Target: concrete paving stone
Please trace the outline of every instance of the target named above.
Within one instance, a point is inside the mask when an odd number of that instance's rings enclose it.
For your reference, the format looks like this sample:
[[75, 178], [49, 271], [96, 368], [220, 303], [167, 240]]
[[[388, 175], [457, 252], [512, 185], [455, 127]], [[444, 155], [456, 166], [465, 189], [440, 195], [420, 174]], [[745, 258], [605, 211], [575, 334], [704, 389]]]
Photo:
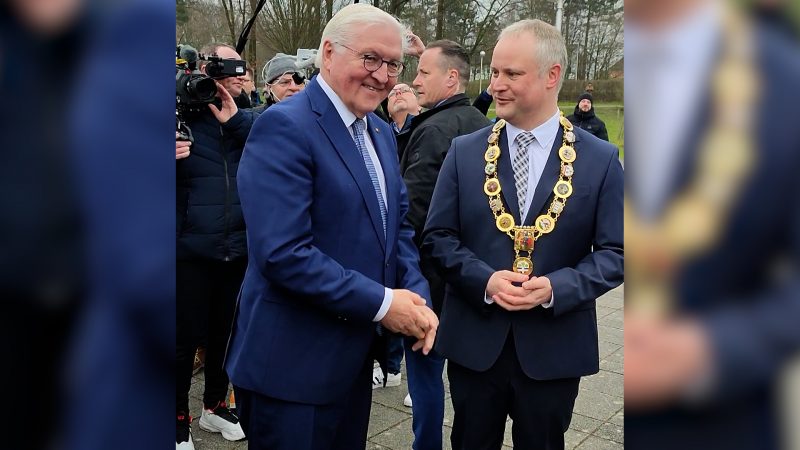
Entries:
[[598, 340], [599, 358], [603, 359], [621, 349], [622, 347], [621, 345], [603, 340]]
[[369, 424], [368, 437], [371, 438], [389, 429], [394, 427], [398, 424], [411, 418], [411, 415], [393, 408], [386, 407], [378, 404], [373, 404], [372, 406]]
[[624, 445], [624, 427], [610, 422], [606, 422], [601, 425], [594, 433], [595, 436], [600, 437], [604, 439], [613, 441]]
[[591, 376], [582, 378], [581, 383], [581, 387], [588, 390], [592, 390], [620, 397], [624, 396], [623, 376], [617, 373], [602, 370], [598, 373]]
[[[398, 450], [411, 448], [411, 443], [413, 442], [412, 421], [410, 415], [398, 422], [376, 434], [369, 433], [370, 436], [369, 441], [384, 448], [394, 449]], [[370, 429], [372, 429], [372, 423], [370, 423]]]
[[607, 420], [623, 407], [623, 399], [618, 397], [591, 390], [581, 388], [574, 408], [573, 412], [578, 414], [603, 421]]
[[570, 424], [570, 430], [578, 431], [586, 435], [593, 433], [603, 422], [599, 420], [578, 414], [573, 413], [573, 415]]
[[574, 449], [584, 441], [589, 435], [583, 432], [570, 428], [565, 434], [564, 438], [565, 440], [565, 448], [570, 450]]
[[614, 310], [612, 313], [603, 317], [598, 319], [598, 324], [608, 326], [614, 328], [620, 329], [620, 330], [624, 329], [624, 312], [621, 310]]
[[597, 305], [600, 306], [619, 310], [623, 309], [624, 305], [624, 299], [622, 295], [612, 291], [597, 299]]
[[624, 348], [620, 348], [620, 349], [610, 354], [606, 357], [604, 358], [610, 361], [616, 362], [620, 364], [624, 364]]
[[624, 427], [624, 408], [623, 408], [612, 417], [609, 421], [610, 422], [619, 426]]
[[585, 440], [576, 448], [579, 450], [623, 450], [624, 448], [623, 444], [603, 439], [599, 437], [595, 436], [590, 436]]
[[624, 333], [622, 329], [615, 328], [608, 326], [602, 325], [598, 325], [598, 339], [601, 340], [616, 344], [621, 346], [624, 345]]
[[620, 375], [624, 375], [624, 365], [620, 363], [612, 361], [607, 360], [603, 359], [605, 360], [601, 360], [599, 365], [601, 370], [604, 370], [620, 374]]
[[618, 310], [610, 308], [609, 308], [601, 306], [597, 306], [596, 309], [596, 314], [598, 319], [602, 318]]

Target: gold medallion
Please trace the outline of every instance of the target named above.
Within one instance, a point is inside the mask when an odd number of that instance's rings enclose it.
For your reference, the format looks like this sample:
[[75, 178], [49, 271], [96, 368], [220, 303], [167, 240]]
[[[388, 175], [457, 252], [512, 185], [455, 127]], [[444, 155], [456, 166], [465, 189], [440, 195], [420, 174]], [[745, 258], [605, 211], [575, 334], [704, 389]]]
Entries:
[[500, 154], [500, 148], [496, 145], [492, 145], [486, 150], [484, 158], [488, 162], [493, 162], [497, 160]]
[[575, 152], [572, 147], [567, 145], [563, 145], [559, 150], [559, 156], [562, 161], [569, 163], [575, 162], [576, 156]]
[[499, 135], [495, 132], [493, 133], [491, 133], [488, 138], [487, 141], [489, 144], [495, 144], [497, 143], [499, 139]]
[[515, 237], [514, 241], [515, 245], [514, 247], [516, 251], [526, 251], [530, 252], [533, 251], [534, 245], [534, 233], [532, 228], [528, 227], [523, 228], [519, 227], [515, 229]]
[[504, 127], [506, 123], [503, 119], [499, 119], [495, 124], [492, 129], [493, 133], [499, 133], [500, 130]]
[[531, 274], [533, 270], [533, 263], [531, 259], [526, 257], [519, 257], [514, 260], [513, 265], [513, 270], [518, 273], [522, 274], [527, 275]]
[[489, 202], [490, 209], [495, 213], [500, 211], [501, 209], [501, 202], [499, 198], [492, 198]]
[[562, 167], [561, 174], [565, 177], [571, 177], [574, 173], [574, 169], [571, 163], [566, 163], [562, 165]]
[[551, 209], [555, 214], [559, 214], [563, 211], [564, 207], [564, 203], [561, 201], [554, 201], [551, 205]]
[[573, 130], [573, 126], [571, 123], [567, 118], [562, 115], [559, 119], [560, 120], [560, 124], [564, 127], [565, 131], [571, 131]]
[[564, 134], [564, 138], [567, 142], [572, 143], [574, 143], [576, 138], [574, 132], [570, 131], [566, 131]]
[[485, 181], [484, 190], [485, 194], [489, 196], [493, 196], [499, 194], [501, 190], [501, 186], [497, 178], [491, 178]]
[[564, 199], [568, 198], [572, 193], [573, 190], [571, 184], [567, 181], [559, 180], [556, 184], [553, 190], [554, 194], [558, 197]]
[[496, 166], [494, 163], [490, 162], [488, 162], [485, 167], [485, 174], [488, 175], [492, 175], [496, 170]]
[[553, 219], [548, 215], [541, 215], [537, 217], [535, 222], [535, 226], [537, 230], [544, 234], [546, 234], [552, 231], [554, 224]]
[[496, 220], [496, 225], [499, 230], [504, 233], [510, 230], [514, 227], [514, 217], [507, 213], [503, 213], [498, 216]]

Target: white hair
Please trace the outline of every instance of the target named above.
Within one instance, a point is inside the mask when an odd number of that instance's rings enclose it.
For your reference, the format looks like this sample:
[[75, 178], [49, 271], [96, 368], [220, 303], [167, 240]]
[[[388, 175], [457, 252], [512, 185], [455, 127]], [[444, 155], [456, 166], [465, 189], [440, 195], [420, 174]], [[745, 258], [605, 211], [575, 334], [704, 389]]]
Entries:
[[502, 30], [498, 38], [498, 41], [505, 37], [516, 36], [527, 33], [535, 38], [536, 52], [535, 58], [539, 66], [539, 77], [543, 76], [552, 66], [557, 64], [561, 66], [561, 72], [557, 92], [561, 89], [565, 75], [567, 60], [567, 51], [563, 37], [559, 31], [553, 26], [547, 23], [537, 19], [526, 19], [514, 23]]
[[323, 31], [315, 62], [315, 67], [322, 68], [323, 54], [323, 49], [324, 43], [328, 41], [346, 44], [351, 44], [355, 35], [359, 29], [358, 25], [383, 24], [394, 27], [400, 37], [403, 44], [403, 50], [405, 50], [406, 42], [404, 38], [406, 30], [396, 18], [382, 10], [370, 5], [362, 3], [357, 3], [346, 6], [336, 13], [327, 24]]

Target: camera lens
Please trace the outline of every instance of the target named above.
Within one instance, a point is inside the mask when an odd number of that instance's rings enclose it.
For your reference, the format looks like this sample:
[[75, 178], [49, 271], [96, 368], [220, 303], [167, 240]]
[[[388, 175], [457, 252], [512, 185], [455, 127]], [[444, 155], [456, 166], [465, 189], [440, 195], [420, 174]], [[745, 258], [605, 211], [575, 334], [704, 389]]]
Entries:
[[186, 89], [190, 96], [202, 102], [206, 102], [212, 100], [215, 95], [216, 95], [217, 91], [216, 85], [213, 79], [204, 76], [193, 78], [187, 83]]

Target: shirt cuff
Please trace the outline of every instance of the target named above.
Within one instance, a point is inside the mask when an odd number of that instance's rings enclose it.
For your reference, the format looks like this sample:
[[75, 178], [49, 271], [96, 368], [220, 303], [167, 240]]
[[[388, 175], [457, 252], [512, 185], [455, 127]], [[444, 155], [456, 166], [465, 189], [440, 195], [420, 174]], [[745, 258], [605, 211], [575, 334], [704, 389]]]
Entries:
[[373, 319], [373, 322], [378, 322], [382, 320], [388, 311], [393, 299], [393, 291], [390, 289], [385, 287], [385, 294], [383, 299], [382, 304], [377, 313]]
[[541, 304], [542, 307], [546, 309], [551, 308], [553, 305], [554, 297], [554, 293], [551, 293], [551, 298], [549, 302]]

